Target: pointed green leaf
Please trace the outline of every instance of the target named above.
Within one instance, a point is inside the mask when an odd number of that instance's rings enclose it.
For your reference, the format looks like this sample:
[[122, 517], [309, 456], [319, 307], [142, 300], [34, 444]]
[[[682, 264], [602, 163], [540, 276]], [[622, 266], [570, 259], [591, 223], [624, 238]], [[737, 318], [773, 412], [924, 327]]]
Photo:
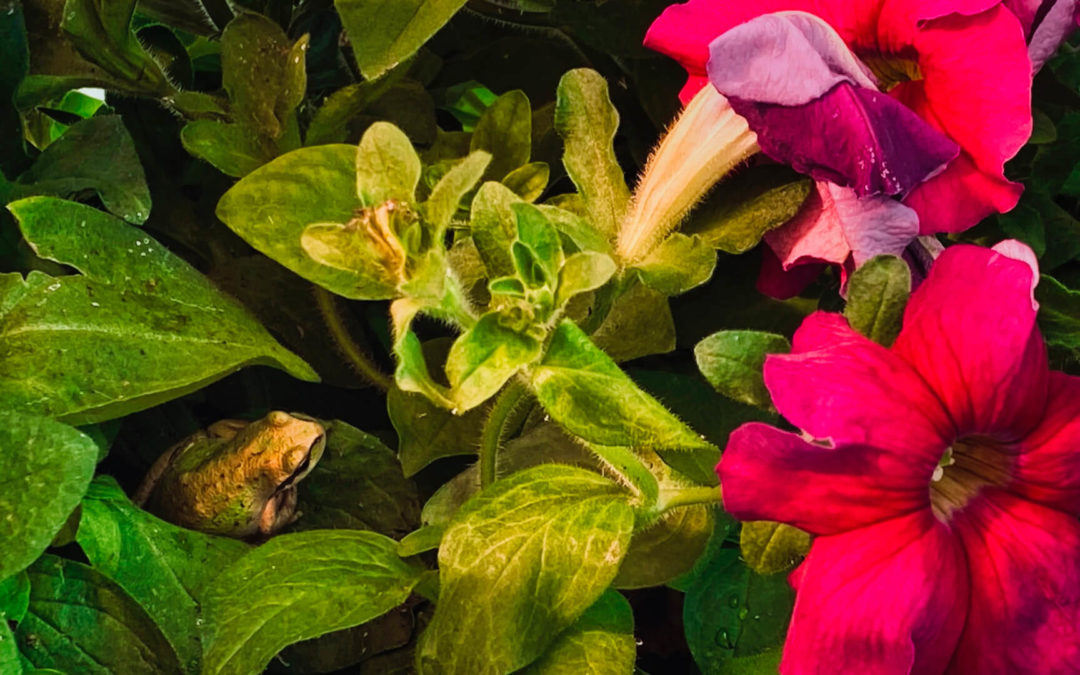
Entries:
[[451, 398], [457, 411], [469, 410], [482, 403], [497, 392], [517, 371], [539, 357], [541, 349], [541, 343], [531, 336], [515, 331], [502, 325], [500, 314], [490, 313], [481, 318], [474, 326], [455, 341], [447, 357], [446, 371], [451, 387]]
[[175, 650], [186, 671], [197, 672], [201, 654], [198, 625], [199, 601], [202, 591], [220, 572], [246, 552], [251, 547], [234, 539], [213, 536], [181, 528], [162, 521], [134, 505], [111, 477], [102, 476], [95, 480], [82, 503], [82, 517], [77, 536], [78, 543], [95, 569], [116, 582], [149, 613]]
[[771, 353], [788, 353], [791, 347], [787, 339], [780, 335], [756, 331], [721, 331], [705, 338], [695, 346], [694, 353], [699, 370], [716, 390], [732, 399], [762, 408], [771, 408], [771, 398], [764, 382], [762, 370], [767, 355]]
[[591, 335], [593, 342], [618, 363], [645, 356], [670, 352], [676, 348], [675, 326], [668, 299], [663, 295], [635, 280], [630, 287], [617, 296], [600, 326]]
[[1038, 316], [1039, 325], [1049, 346], [1068, 350], [1076, 360], [1080, 360], [1080, 291], [1072, 290], [1051, 276], [1043, 274], [1036, 289], [1036, 299], [1040, 304]]
[[528, 163], [531, 155], [531, 121], [532, 111], [528, 97], [520, 90], [513, 90], [498, 97], [486, 110], [477, 123], [470, 141], [471, 151], [482, 150], [491, 154], [493, 159], [485, 174], [485, 178], [492, 180], [501, 180], [511, 172]]
[[667, 296], [675, 296], [704, 283], [711, 277], [716, 264], [716, 252], [697, 236], [689, 236], [679, 233], [674, 233], [651, 251], [645, 259], [635, 265], [642, 282], [647, 286]]
[[397, 127], [387, 122], [376, 122], [367, 129], [361, 139], [356, 156], [356, 193], [366, 206], [374, 206], [393, 199], [409, 203], [414, 202], [416, 189], [421, 173], [421, 162], [408, 137]]
[[[515, 266], [521, 279], [529, 286], [535, 288], [542, 286], [553, 288], [557, 283], [559, 271], [564, 259], [560, 238], [557, 231], [547, 219], [543, 212], [533, 205], [522, 202], [510, 205], [517, 222], [517, 239], [514, 246], [521, 244], [527, 248], [531, 255], [515, 260]], [[534, 270], [520, 261], [527, 259], [539, 268]], [[517, 258], [521, 255], [512, 248], [512, 254]]]
[[516, 473], [498, 482], [463, 505], [444, 535], [439, 552], [440, 592], [435, 614], [420, 642], [417, 661], [420, 673], [502, 673], [514, 671], [534, 661], [601, 596], [613, 579], [630, 540], [634, 516], [623, 489], [597, 473], [567, 466], [544, 465]]
[[88, 189], [96, 192], [107, 209], [129, 222], [141, 224], [150, 216], [151, 196], [140, 161], [131, 138], [118, 115], [107, 115], [83, 120], [71, 126], [60, 139], [49, 145], [30, 169], [20, 176], [15, 188], [19, 196], [46, 195], [69, 197]]
[[422, 570], [405, 563], [396, 555], [396, 541], [377, 533], [345, 530], [318, 530], [277, 536], [244, 556], [217, 577], [203, 594], [204, 659], [202, 672], [206, 675], [232, 674], [245, 675], [261, 671], [281, 648], [296, 642], [357, 625], [378, 617], [404, 601], [419, 580]]
[[527, 668], [521, 671], [522, 675], [623, 675], [634, 671], [636, 655], [633, 614], [630, 604], [618, 591], [608, 590], [569, 628], [563, 632], [543, 656]]
[[0, 363], [0, 400], [7, 409], [54, 416], [74, 424], [85, 424], [121, 416], [193, 391], [248, 364], [276, 365], [301, 378], [317, 381], [317, 375], [298, 357], [281, 347], [238, 303], [220, 292], [200, 273], [136, 228], [88, 206], [47, 197], [34, 197], [9, 204], [26, 239], [40, 256], [75, 267], [81, 274], [53, 278], [41, 273], [0, 275], [0, 350], [7, 355]]
[[473, 152], [458, 163], [440, 179], [433, 189], [429, 197], [423, 206], [429, 222], [435, 226], [436, 232], [441, 233], [449, 226], [451, 219], [457, 211], [462, 197], [477, 184], [492, 158], [485, 152]]
[[906, 262], [897, 256], [881, 255], [868, 261], [855, 271], [848, 283], [848, 298], [843, 314], [853, 329], [880, 344], [890, 346], [900, 332], [903, 315], [911, 289], [911, 274]]
[[592, 251], [611, 254], [613, 249], [611, 243], [606, 237], [591, 226], [581, 215], [566, 209], [549, 203], [537, 205], [557, 230], [571, 240], [580, 251]]
[[572, 297], [577, 294], [597, 289], [604, 285], [613, 276], [617, 269], [613, 260], [608, 256], [601, 253], [588, 251], [576, 253], [567, 257], [560, 271], [556, 305], [561, 306]]
[[713, 529], [712, 508], [702, 505], [673, 509], [648, 528], [635, 533], [626, 557], [614, 582], [615, 587], [625, 589], [641, 588], [662, 585], [689, 571], [704, 551]]
[[533, 202], [541, 196], [546, 188], [550, 177], [550, 169], [546, 162], [532, 162], [513, 170], [500, 181], [526, 202]]
[[555, 115], [555, 126], [565, 145], [563, 162], [567, 172], [582, 196], [589, 221], [593, 227], [610, 240], [617, 232], [628, 207], [630, 196], [621, 167], [616, 159], [612, 144], [619, 122], [619, 115], [609, 100], [607, 83], [598, 72], [587, 69], [576, 69], [565, 74], [559, 82]]
[[180, 138], [185, 149], [191, 154], [206, 161], [223, 173], [238, 178], [246, 175], [273, 159], [278, 154], [273, 146], [261, 141], [251, 128], [245, 125], [229, 123], [215, 120], [196, 120], [186, 124], [181, 131]]
[[590, 442], [605, 445], [662, 449], [691, 449], [711, 446], [658, 402], [635, 385], [632, 380], [573, 323], [564, 320], [555, 331], [544, 359], [532, 369], [532, 384], [538, 399], [550, 416], [573, 433]]
[[63, 4], [61, 27], [70, 38], [81, 54], [112, 76], [126, 82], [146, 94], [167, 95], [174, 91], [161, 67], [141, 44], [131, 28], [132, 19], [137, 0], [67, 0]]
[[740, 550], [743, 559], [754, 572], [765, 575], [774, 574], [786, 571], [795, 566], [809, 551], [811, 539], [808, 533], [786, 524], [766, 521], [743, 522], [740, 535]]
[[420, 394], [404, 392], [395, 387], [387, 394], [387, 406], [390, 419], [398, 435], [398, 455], [405, 476], [412, 476], [436, 459], [448, 456], [475, 454], [483, 419], [483, 408], [476, 408], [461, 415], [454, 415], [447, 410], [436, 405]]
[[0, 505], [0, 538], [4, 543], [0, 550], [0, 581], [20, 572], [41, 555], [76, 507], [90, 482], [97, 460], [97, 448], [91, 439], [74, 428], [47, 418], [2, 411], [0, 417]]
[[88, 566], [47, 554], [28, 569], [31, 586], [30, 608], [15, 632], [21, 654], [35, 667], [91, 675], [113, 675], [117, 673], [136, 675], [178, 675], [183, 671], [174, 651], [148, 614], [118, 585]]
[[367, 0], [335, 0], [335, 4], [350, 39], [358, 67], [366, 79], [375, 79], [411, 56], [464, 5], [466, 0], [401, 0], [374, 2]]

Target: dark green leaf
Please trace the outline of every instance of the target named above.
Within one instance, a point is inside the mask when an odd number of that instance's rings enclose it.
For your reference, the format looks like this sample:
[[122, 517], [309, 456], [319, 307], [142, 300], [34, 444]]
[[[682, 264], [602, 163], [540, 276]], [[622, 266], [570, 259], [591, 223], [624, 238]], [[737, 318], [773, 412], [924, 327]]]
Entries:
[[662, 449], [692, 449], [712, 446], [642, 390], [572, 322], [563, 321], [555, 331], [543, 361], [532, 369], [532, 383], [538, 399], [552, 418], [575, 434], [590, 442], [605, 445]]
[[19, 178], [16, 189], [19, 196], [42, 194], [69, 197], [79, 194], [82, 190], [92, 190], [97, 193], [106, 208], [127, 221], [142, 224], [150, 215], [151, 197], [142, 168], [133, 143], [119, 116], [109, 115], [83, 120], [70, 127], [59, 140], [49, 146], [37, 159], [32, 167]]
[[470, 143], [471, 151], [482, 150], [490, 153], [493, 159], [485, 174], [485, 178], [491, 180], [501, 180], [511, 172], [528, 163], [531, 155], [531, 117], [532, 113], [528, 97], [521, 90], [514, 90], [501, 95], [487, 109], [480, 118], [473, 132]]
[[675, 296], [704, 283], [711, 277], [716, 264], [716, 252], [698, 236], [689, 236], [674, 232], [635, 266], [642, 281], [645, 285], [667, 296]]
[[1036, 298], [1039, 304], [1038, 322], [1048, 345], [1068, 350], [1074, 358], [1080, 360], [1080, 291], [1071, 290], [1049, 275], [1043, 274], [1036, 289]]
[[619, 115], [609, 100], [607, 83], [598, 72], [587, 69], [577, 69], [566, 73], [559, 82], [555, 115], [555, 126], [565, 145], [563, 162], [567, 172], [582, 196], [589, 221], [593, 227], [610, 240], [618, 230], [629, 204], [630, 195], [620, 166], [616, 159], [612, 144], [619, 122]]
[[93, 208], [48, 197], [34, 197], [10, 204], [24, 235], [40, 256], [75, 267], [82, 275], [51, 277], [41, 273], [0, 275], [0, 344], [7, 355], [0, 365], [0, 396], [5, 408], [59, 417], [73, 424], [85, 424], [123, 415], [190, 392], [249, 364], [278, 365], [298, 377], [314, 381], [318, 377], [303, 361], [283, 348], [237, 303], [220, 292], [196, 270], [137, 229]]
[[405, 476], [412, 476], [434, 460], [443, 457], [476, 453], [484, 412], [482, 408], [476, 408], [461, 415], [454, 415], [447, 410], [432, 403], [421, 394], [403, 392], [395, 387], [388, 392], [387, 403], [389, 416], [398, 434], [398, 456]]
[[810, 534], [786, 524], [766, 521], [743, 522], [740, 535], [740, 547], [742, 558], [754, 572], [765, 575], [774, 574], [790, 570], [808, 551], [811, 543]]
[[373, 80], [411, 56], [464, 5], [466, 0], [400, 0], [373, 2], [366, 0], [335, 0], [335, 4], [350, 39], [357, 64], [366, 79]]
[[496, 313], [489, 313], [481, 318], [475, 325], [455, 341], [447, 357], [446, 371], [451, 387], [451, 398], [457, 412], [474, 408], [496, 393], [517, 371], [537, 359], [541, 352], [541, 343], [533, 337], [502, 325], [502, 317]]
[[874, 341], [887, 347], [891, 345], [900, 331], [903, 315], [911, 289], [911, 274], [906, 262], [897, 256], [882, 255], [869, 260], [856, 270], [849, 280], [847, 302], [843, 314], [853, 329]]
[[370, 530], [395, 538], [400, 537], [416, 528], [419, 523], [420, 509], [416, 486], [405, 478], [395, 453], [375, 437], [339, 420], [327, 422], [327, 440], [323, 456], [298, 488], [298, 510], [303, 514], [297, 524], [298, 529], [339, 529]]
[[592, 341], [614, 360], [620, 362], [627, 361], [644, 356], [671, 352], [676, 346], [675, 328], [667, 297], [636, 281], [614, 300], [613, 304], [600, 326], [592, 334]]
[[290, 644], [362, 623], [387, 612], [405, 600], [420, 577], [420, 570], [403, 562], [396, 554], [396, 541], [372, 532], [316, 530], [278, 536], [252, 551], [221, 573], [204, 592], [204, 674], [247, 674], [261, 671], [279, 650]]
[[222, 570], [246, 552], [251, 547], [237, 540], [203, 534], [171, 525], [134, 506], [111, 477], [100, 477], [95, 480], [82, 504], [83, 517], [76, 539], [94, 568], [117, 583], [149, 613], [175, 650], [186, 671], [197, 672], [201, 651], [198, 627], [198, 611], [201, 592]]
[[175, 91], [169, 82], [160, 66], [144, 48], [130, 28], [136, 0], [65, 0], [61, 25], [76, 47], [84, 56], [115, 78], [122, 80], [132, 87], [145, 94], [164, 96]]
[[613, 584], [618, 588], [639, 588], [662, 585], [689, 571], [704, 551], [713, 529], [712, 508], [704, 506], [693, 506], [673, 510], [647, 529], [635, 533], [629, 550]]
[[16, 636], [21, 654], [36, 667], [57, 669], [63, 672], [93, 675], [113, 675], [119, 673], [135, 675], [165, 675], [182, 673], [182, 669], [172, 648], [146, 612], [116, 584], [90, 567], [50, 555], [45, 555], [29, 568], [31, 595], [29, 611], [17, 628]]
[[608, 590], [569, 628], [565, 630], [543, 656], [527, 668], [521, 671], [522, 675], [624, 675], [634, 670], [636, 651], [632, 608], [627, 600], [616, 591]]
[[439, 551], [440, 593], [435, 615], [422, 637], [417, 656], [420, 673], [480, 673], [511, 672], [536, 660], [610, 585], [629, 543], [634, 518], [626, 492], [600, 474], [566, 466], [546, 465], [522, 471], [497, 482], [461, 507], [447, 531]]
[[0, 513], [6, 514], [0, 520], [0, 538], [4, 543], [0, 550], [0, 580], [20, 572], [42, 554], [78, 504], [92, 477], [97, 457], [97, 448], [91, 439], [73, 428], [50, 419], [3, 411], [0, 415]]
[[697, 344], [694, 351], [698, 368], [716, 390], [733, 399], [762, 408], [771, 408], [771, 398], [763, 380], [762, 369], [767, 355], [771, 353], [788, 353], [792, 347], [784, 336], [756, 331], [721, 331], [706, 338]]
[[9, 621], [17, 623], [24, 617], [29, 606], [30, 594], [30, 586], [28, 574], [21, 572], [0, 581], [0, 624]]

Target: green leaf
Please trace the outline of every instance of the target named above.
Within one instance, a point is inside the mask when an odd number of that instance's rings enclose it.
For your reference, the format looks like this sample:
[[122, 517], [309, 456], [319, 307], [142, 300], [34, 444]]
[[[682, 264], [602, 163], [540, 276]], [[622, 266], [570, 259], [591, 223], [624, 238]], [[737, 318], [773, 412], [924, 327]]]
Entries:
[[464, 5], [466, 0], [401, 0], [373, 2], [366, 0], [335, 0], [335, 4], [350, 40], [358, 67], [366, 79], [373, 80], [411, 56]]
[[440, 592], [435, 614], [420, 642], [417, 661], [420, 673], [506, 673], [523, 667], [540, 657], [562, 631], [572, 625], [611, 583], [629, 543], [634, 517], [623, 489], [596, 473], [566, 466], [546, 465], [524, 470], [498, 482], [463, 505], [445, 534], [439, 552]]
[[704, 283], [711, 277], [716, 264], [716, 252], [698, 236], [689, 236], [675, 232], [649, 253], [647, 257], [635, 265], [642, 282], [647, 286], [667, 296], [675, 296]]
[[88, 59], [114, 77], [124, 81], [131, 87], [143, 93], [153, 95], [167, 95], [175, 91], [168, 81], [161, 67], [143, 47], [130, 27], [137, 0], [66, 0], [63, 6], [61, 26], [79, 51]]
[[808, 533], [786, 524], [767, 521], [744, 522], [740, 534], [740, 547], [742, 558], [754, 572], [764, 575], [774, 574], [789, 570], [804, 557], [809, 550], [811, 539]]
[[256, 249], [302, 277], [344, 297], [355, 299], [380, 299], [393, 297], [393, 293], [378, 272], [334, 268], [318, 263], [307, 254], [301, 244], [302, 234], [309, 225], [321, 223], [348, 224], [363, 205], [356, 195], [357, 148], [349, 145], [328, 145], [300, 149], [279, 157], [247, 175], [223, 195], [217, 206], [217, 216], [230, 228]]
[[97, 447], [90, 438], [73, 428], [47, 418], [24, 415], [9, 411], [0, 411], [0, 512], [6, 515], [0, 519], [0, 539], [5, 543], [0, 549], [0, 581], [19, 572], [41, 555], [78, 504], [92, 477], [97, 457]]
[[[1016, 208], [997, 217], [999, 224], [1007, 236], [1018, 239], [1031, 246], [1039, 259], [1040, 270], [1049, 272], [1080, 255], [1080, 222], [1069, 212], [1057, 204], [1053, 197], [1042, 189], [1041, 185], [1025, 191]], [[1077, 189], [1072, 189], [1073, 196], [1080, 193]], [[1070, 162], [1074, 157], [1074, 153], [1069, 153]]]
[[[762, 659], [774, 665], [775, 649], [783, 643], [794, 602], [794, 594], [787, 582], [786, 575], [759, 576], [739, 562], [739, 550], [711, 545], [712, 553], [698, 565], [698, 571], [687, 588], [683, 608], [683, 617], [687, 642], [696, 663], [704, 674], [725, 673], [751, 665], [760, 665]], [[767, 669], [755, 672], [776, 672]]]
[[304, 63], [308, 42], [306, 35], [292, 44], [277, 23], [260, 14], [244, 11], [231, 20], [221, 35], [221, 54], [222, 84], [230, 98], [232, 119], [253, 129], [260, 135], [275, 140], [284, 134], [294, 110], [301, 102], [307, 85]]
[[27, 671], [24, 669], [16, 643], [14, 634], [3, 616], [2, 612], [0, 612], [0, 673], [7, 675], [24, 675]]
[[369, 127], [362, 137], [356, 155], [356, 192], [365, 206], [374, 206], [392, 199], [410, 203], [415, 202], [415, 193], [422, 169], [420, 159], [408, 138], [398, 127], [386, 122], [377, 122]]
[[691, 213], [689, 221], [681, 228], [689, 235], [699, 235], [707, 245], [731, 254], [741, 254], [756, 246], [765, 233], [787, 222], [797, 214], [812, 190], [812, 181], [785, 167], [763, 166], [752, 168], [722, 182], [712, 196]]
[[444, 524], [424, 526], [408, 534], [399, 541], [397, 551], [399, 556], [405, 558], [438, 548], [446, 528]]
[[673, 509], [647, 529], [635, 533], [629, 550], [614, 582], [614, 587], [628, 589], [662, 585], [689, 571], [705, 549], [713, 530], [712, 508], [702, 505]]
[[419, 579], [421, 570], [402, 561], [396, 554], [396, 541], [372, 532], [318, 530], [278, 536], [247, 554], [219, 575], [203, 594], [204, 644], [203, 674], [208, 675], [231, 673], [242, 675], [261, 671], [280, 649], [293, 643], [363, 623], [385, 613], [405, 600]]
[[434, 187], [429, 197], [423, 206], [428, 222], [435, 226], [438, 238], [449, 225], [452, 218], [457, 211], [461, 200], [466, 193], [474, 188], [491, 160], [491, 156], [484, 152], [472, 152], [447, 172]]
[[191, 154], [206, 161], [223, 173], [233, 177], [243, 177], [270, 161], [279, 154], [275, 145], [260, 139], [253, 129], [245, 125], [229, 123], [215, 120], [195, 120], [185, 125], [180, 134], [181, 141], [185, 149]]
[[616, 298], [600, 326], [590, 335], [595, 344], [617, 362], [627, 361], [644, 356], [672, 352], [676, 346], [676, 332], [668, 298], [636, 281]]
[[546, 188], [550, 177], [550, 168], [546, 162], [533, 162], [517, 168], [510, 172], [502, 179], [502, 183], [509, 188], [522, 199], [528, 202], [533, 202], [541, 196]]
[[629, 603], [618, 591], [608, 590], [569, 628], [565, 630], [541, 658], [520, 672], [524, 675], [624, 675], [633, 671], [636, 654], [633, 613]]
[[472, 454], [476, 453], [484, 412], [482, 408], [475, 408], [460, 415], [454, 415], [447, 410], [432, 403], [421, 394], [407, 393], [394, 386], [387, 395], [387, 404], [390, 420], [398, 434], [398, 456], [405, 476], [412, 476], [433, 461], [442, 457]]
[[622, 170], [615, 156], [612, 144], [619, 122], [619, 115], [609, 100], [607, 83], [599, 73], [588, 68], [568, 71], [561, 79], [558, 87], [555, 114], [555, 127], [565, 144], [563, 163], [568, 174], [582, 196], [588, 219], [595, 229], [610, 239], [617, 233], [629, 204], [630, 192], [626, 185]]
[[26, 238], [40, 256], [74, 267], [83, 274], [53, 278], [41, 273], [0, 275], [0, 350], [7, 355], [0, 363], [0, 400], [7, 409], [58, 417], [72, 424], [86, 424], [128, 414], [203, 387], [247, 364], [277, 365], [299, 378], [317, 381], [317, 375], [300, 359], [282, 347], [237, 303], [217, 290], [202, 274], [137, 229], [94, 208], [49, 197], [34, 197], [9, 204]]
[[489, 313], [484, 316], [470, 329], [456, 340], [450, 350], [445, 367], [451, 387], [451, 398], [457, 411], [465, 411], [477, 406], [496, 393], [518, 370], [537, 359], [541, 352], [541, 344], [537, 339], [502, 325], [499, 313]]
[[[557, 283], [558, 275], [564, 259], [561, 243], [558, 233], [541, 210], [530, 204], [522, 202], [510, 205], [517, 222], [517, 239], [511, 249], [518, 276], [528, 286], [534, 288], [545, 286], [551, 288]], [[532, 254], [523, 257], [517, 252], [519, 245], [523, 245]], [[527, 259], [531, 264], [523, 263]]]
[[93, 190], [107, 209], [129, 222], [141, 224], [150, 216], [151, 196], [133, 141], [118, 115], [108, 115], [83, 120], [73, 125], [56, 141], [48, 146], [27, 172], [20, 176], [15, 188], [17, 196], [48, 195], [70, 197], [84, 190]]
[[517, 235], [516, 217], [513, 208], [514, 204], [522, 203], [521, 199], [508, 188], [497, 182], [485, 182], [478, 190], [471, 205], [470, 222], [471, 236], [491, 278], [514, 275], [514, 267], [510, 252], [511, 246]]
[[575, 295], [597, 289], [604, 285], [615, 273], [617, 268], [613, 260], [605, 254], [589, 251], [574, 253], [567, 257], [559, 273], [558, 291], [556, 297], [556, 306], [561, 307]]
[[202, 591], [223, 569], [243, 555], [251, 547], [237, 540], [195, 532], [169, 524], [134, 506], [111, 477], [102, 476], [95, 480], [82, 504], [83, 515], [76, 539], [96, 570], [116, 582], [149, 613], [175, 650], [186, 671], [197, 672], [201, 653], [198, 626], [199, 601]]
[[708, 443], [669, 412], [658, 402], [635, 385], [631, 379], [572, 322], [564, 320], [555, 331], [544, 359], [532, 369], [532, 382], [537, 398], [551, 417], [573, 433], [590, 442], [605, 445], [662, 449], [690, 449], [710, 447]]
[[28, 574], [21, 572], [0, 581], [0, 623], [12, 622], [16, 623], [20, 622], [28, 610], [30, 597], [30, 586]]
[[118, 673], [137, 675], [157, 675], [178, 674], [183, 671], [172, 648], [151, 618], [121, 587], [90, 567], [46, 554], [28, 569], [31, 586], [30, 608], [15, 632], [21, 654], [36, 668], [51, 668], [65, 672], [92, 675], [111, 675]]
[[302, 530], [330, 529], [371, 530], [396, 539], [415, 529], [419, 525], [420, 507], [416, 486], [404, 476], [396, 455], [377, 438], [339, 420], [324, 423], [327, 430], [326, 445], [322, 458], [298, 487], [298, 509], [302, 515], [295, 527]]
[[769, 353], [788, 353], [792, 347], [784, 336], [756, 331], [721, 331], [705, 338], [696, 345], [694, 351], [696, 362], [700, 371], [715, 389], [729, 398], [761, 408], [769, 409], [772, 405], [770, 396], [763, 379], [762, 368]]
[[1080, 292], [1068, 288], [1049, 275], [1042, 274], [1035, 292], [1036, 298], [1039, 303], [1038, 323], [1048, 345], [1069, 351], [1074, 359], [1080, 360]]
[[349, 123], [395, 84], [400, 81], [400, 77], [390, 76], [376, 81], [366, 81], [345, 86], [331, 94], [316, 111], [307, 129], [304, 145], [311, 146], [343, 142], [348, 134]]
[[483, 150], [490, 153], [493, 158], [485, 173], [485, 178], [491, 180], [501, 180], [511, 172], [528, 163], [531, 155], [531, 137], [532, 111], [528, 97], [520, 90], [513, 90], [498, 97], [487, 109], [479, 119], [471, 137], [470, 146], [471, 151]]
[[900, 331], [903, 315], [911, 289], [911, 274], [907, 263], [897, 256], [882, 255], [869, 260], [856, 270], [849, 280], [847, 303], [843, 314], [853, 329], [874, 341], [887, 347], [895, 340]]

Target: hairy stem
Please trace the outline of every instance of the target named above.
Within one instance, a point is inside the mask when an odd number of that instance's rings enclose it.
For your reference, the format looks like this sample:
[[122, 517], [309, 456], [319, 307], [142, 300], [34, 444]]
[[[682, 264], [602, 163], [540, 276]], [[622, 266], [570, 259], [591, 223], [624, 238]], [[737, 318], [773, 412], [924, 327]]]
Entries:
[[659, 514], [675, 508], [696, 505], [718, 505], [722, 503], [722, 491], [720, 486], [690, 486], [684, 487], [662, 489], [654, 509]]
[[393, 384], [391, 377], [383, 372], [378, 367], [355, 341], [346, 327], [338, 305], [333, 295], [319, 286], [314, 286], [314, 293], [318, 309], [331, 336], [341, 353], [359, 375], [384, 392], [388, 391]]
[[494, 482], [496, 475], [496, 456], [502, 440], [516, 409], [529, 391], [524, 384], [516, 379], [512, 379], [504, 390], [498, 395], [482, 430], [479, 451], [481, 490]]

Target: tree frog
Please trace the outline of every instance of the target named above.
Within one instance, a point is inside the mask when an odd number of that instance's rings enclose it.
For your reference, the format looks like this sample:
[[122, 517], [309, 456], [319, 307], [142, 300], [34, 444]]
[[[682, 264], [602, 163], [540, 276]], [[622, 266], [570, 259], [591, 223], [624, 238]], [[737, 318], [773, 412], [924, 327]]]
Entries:
[[238, 537], [269, 536], [298, 518], [296, 484], [304, 478], [321, 458], [325, 445], [325, 429], [319, 422], [305, 415], [274, 411], [256, 421], [222, 420], [172, 446], [151, 467], [133, 498], [136, 504], [177, 525], [209, 533]]

